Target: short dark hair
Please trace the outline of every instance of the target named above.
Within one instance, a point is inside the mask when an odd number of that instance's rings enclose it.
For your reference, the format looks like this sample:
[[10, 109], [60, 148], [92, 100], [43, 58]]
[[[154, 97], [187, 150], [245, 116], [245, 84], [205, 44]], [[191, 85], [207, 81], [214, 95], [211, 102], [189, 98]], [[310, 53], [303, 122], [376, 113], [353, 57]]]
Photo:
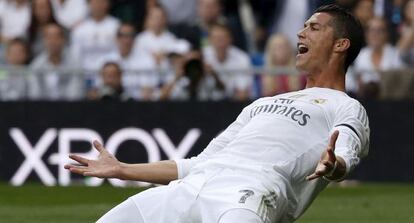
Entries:
[[351, 65], [358, 55], [364, 43], [364, 32], [361, 24], [359, 20], [355, 17], [347, 10], [335, 4], [328, 5], [322, 6], [316, 9], [314, 13], [326, 13], [333, 17], [332, 22], [332, 27], [334, 28], [334, 32], [335, 38], [346, 38], [350, 40], [350, 46], [347, 51], [344, 67], [345, 72], [350, 65]]
[[29, 49], [29, 45], [27, 41], [26, 41], [22, 38], [18, 38], [20, 37], [12, 39], [7, 43], [7, 46], [8, 48], [13, 45], [20, 45], [27, 49]]
[[136, 29], [134, 25], [132, 23], [126, 22], [124, 22], [120, 24], [117, 30], [117, 37], [121, 36], [122, 35], [121, 30], [123, 27], [128, 26], [132, 28], [133, 29], [133, 33], [132, 34], [134, 38], [136, 34]]
[[53, 27], [51, 26], [58, 28], [60, 32], [60, 34], [63, 38], [67, 39], [68, 38], [67, 34], [68, 36], [68, 32], [65, 27], [64, 27], [58, 23], [49, 23], [45, 25], [43, 30], [47, 30], [44, 28]]
[[108, 67], [112, 66], [116, 68], [119, 74], [122, 76], [122, 73], [123, 71], [120, 65], [118, 65], [120, 64], [114, 61], [108, 61], [104, 63], [101, 68], [101, 73], [103, 73], [103, 70], [107, 68]]

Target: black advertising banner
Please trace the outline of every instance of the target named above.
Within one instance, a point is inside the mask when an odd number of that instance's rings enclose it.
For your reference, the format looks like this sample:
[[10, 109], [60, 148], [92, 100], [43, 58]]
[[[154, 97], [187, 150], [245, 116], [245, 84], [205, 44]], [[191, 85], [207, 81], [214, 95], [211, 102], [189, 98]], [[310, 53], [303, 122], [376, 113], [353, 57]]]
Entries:
[[[95, 139], [103, 142], [106, 148], [124, 162], [151, 162], [166, 159], [175, 159], [197, 155], [208, 143], [215, 136], [234, 120], [245, 104], [225, 102], [221, 103], [168, 103], [147, 103], [87, 102], [71, 103], [55, 102], [51, 103], [41, 102], [24, 102], [20, 103], [0, 103], [0, 180], [9, 182], [14, 185], [21, 185], [30, 180], [39, 180], [46, 185], [69, 185], [78, 176], [73, 176], [62, 167], [68, 162], [67, 155], [72, 152], [92, 157], [96, 157], [96, 151], [91, 148], [90, 142]], [[92, 185], [100, 185], [103, 181], [94, 178], [86, 182]], [[125, 183], [111, 179], [110, 183], [121, 186]]]
[[[106, 148], [124, 162], [152, 162], [165, 159], [176, 159], [196, 155], [218, 134], [232, 122], [247, 103], [223, 102], [178, 102], [148, 103], [129, 102], [125, 103], [107, 102], [2, 102], [0, 106], [0, 180], [18, 186], [30, 181], [39, 181], [46, 185], [59, 185], [64, 186], [79, 182], [94, 186], [100, 186], [105, 180], [94, 178], [85, 179], [71, 174], [62, 168], [68, 161], [67, 155], [72, 152], [93, 158], [97, 152], [91, 148], [90, 142], [95, 139], [103, 142]], [[351, 177], [355, 179], [374, 181], [414, 181], [414, 175], [410, 163], [414, 154], [414, 143], [411, 128], [414, 124], [414, 103], [404, 102], [373, 102], [365, 104], [369, 115], [372, 135], [370, 153]], [[146, 185], [140, 182], [129, 182], [117, 180], [109, 180], [113, 186], [123, 186], [131, 184]]]

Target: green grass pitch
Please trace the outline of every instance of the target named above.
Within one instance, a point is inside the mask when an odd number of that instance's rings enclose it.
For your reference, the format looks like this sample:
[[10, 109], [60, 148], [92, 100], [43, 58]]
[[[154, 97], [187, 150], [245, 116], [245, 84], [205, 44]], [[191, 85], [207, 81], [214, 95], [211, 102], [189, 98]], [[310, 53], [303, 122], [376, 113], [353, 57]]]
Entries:
[[[71, 187], [46, 187], [35, 184], [30, 184], [20, 187], [11, 187], [3, 183], [0, 187], [0, 222], [9, 223], [72, 223], [93, 222], [112, 207], [141, 190], [136, 188], [115, 188], [108, 185], [96, 188], [75, 186]], [[349, 188], [330, 187], [321, 194], [298, 223], [322, 223], [326, 222], [343, 223], [407, 223], [414, 222], [414, 184], [363, 184], [362, 185]]]

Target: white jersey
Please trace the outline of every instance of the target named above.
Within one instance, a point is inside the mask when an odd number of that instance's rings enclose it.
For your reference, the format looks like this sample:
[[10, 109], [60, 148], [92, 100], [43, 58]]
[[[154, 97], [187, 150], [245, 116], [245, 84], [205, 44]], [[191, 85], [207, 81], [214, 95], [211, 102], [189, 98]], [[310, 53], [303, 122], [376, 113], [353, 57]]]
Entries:
[[[249, 90], [252, 85], [253, 80], [253, 76], [250, 72], [251, 66], [250, 58], [248, 54], [237, 48], [233, 46], [229, 47], [227, 51], [227, 56], [224, 62], [220, 62], [217, 57], [215, 49], [211, 46], [207, 46], [203, 51], [203, 56], [206, 64], [210, 65], [217, 73], [219, 77], [224, 83], [226, 87], [227, 97], [233, 97], [236, 90]], [[214, 82], [212, 76], [208, 75], [207, 78]]]
[[360, 159], [368, 153], [369, 135], [368, 117], [362, 105], [357, 101], [351, 98], [343, 92], [325, 88], [309, 88], [304, 90], [259, 99], [243, 109], [240, 115], [227, 129], [211, 142], [201, 154], [190, 159], [176, 160], [179, 178], [183, 178], [198, 172], [216, 168], [242, 170], [247, 175], [251, 174], [254, 183], [258, 178], [262, 184], [269, 189], [269, 194], [275, 187], [289, 203], [281, 222], [292, 222], [302, 214], [318, 194], [329, 182], [323, 179], [306, 182], [305, 177], [313, 173], [321, 157], [322, 153], [326, 150], [330, 137], [334, 130], [339, 130], [340, 134], [337, 139], [335, 153], [346, 161], [347, 174], [359, 163]]
[[74, 55], [74, 57], [81, 61], [81, 68], [94, 73], [100, 70], [102, 62], [106, 55], [116, 51], [116, 33], [120, 22], [115, 18], [110, 16], [106, 16], [103, 20], [97, 21], [91, 18], [84, 21], [72, 31], [71, 42], [71, 50]]

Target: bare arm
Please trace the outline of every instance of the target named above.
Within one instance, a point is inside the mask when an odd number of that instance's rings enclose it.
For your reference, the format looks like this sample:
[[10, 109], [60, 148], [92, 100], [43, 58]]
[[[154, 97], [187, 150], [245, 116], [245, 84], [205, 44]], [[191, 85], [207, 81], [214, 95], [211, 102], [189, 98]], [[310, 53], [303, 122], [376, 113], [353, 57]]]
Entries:
[[216, 71], [215, 71], [211, 65], [207, 64], [205, 64], [204, 67], [206, 74], [211, 75], [215, 81], [215, 87], [219, 90], [225, 90], [226, 87], [224, 83], [220, 78]]
[[123, 163], [117, 160], [116, 157], [111, 154], [98, 142], [95, 140], [93, 144], [100, 154], [96, 160], [92, 160], [72, 154], [69, 157], [79, 163], [78, 165], [70, 164], [65, 165], [65, 168], [74, 173], [86, 176], [90, 176], [102, 178], [116, 178], [124, 180], [132, 180], [150, 182], [150, 183], [167, 184], [171, 181], [178, 179], [177, 164], [173, 161], [161, 161], [152, 163], [140, 164], [129, 164]]
[[121, 163], [120, 174], [120, 179], [127, 180], [143, 181], [148, 182], [160, 184], [167, 184], [171, 181], [178, 179], [177, 166], [175, 162], [176, 161], [168, 160], [165, 161], [161, 161], [152, 163], [140, 164], [129, 164]]
[[174, 87], [177, 83], [181, 76], [176, 76], [171, 82], [165, 85], [161, 88], [160, 99], [161, 100], [168, 100], [170, 98], [171, 94], [172, 91]]

